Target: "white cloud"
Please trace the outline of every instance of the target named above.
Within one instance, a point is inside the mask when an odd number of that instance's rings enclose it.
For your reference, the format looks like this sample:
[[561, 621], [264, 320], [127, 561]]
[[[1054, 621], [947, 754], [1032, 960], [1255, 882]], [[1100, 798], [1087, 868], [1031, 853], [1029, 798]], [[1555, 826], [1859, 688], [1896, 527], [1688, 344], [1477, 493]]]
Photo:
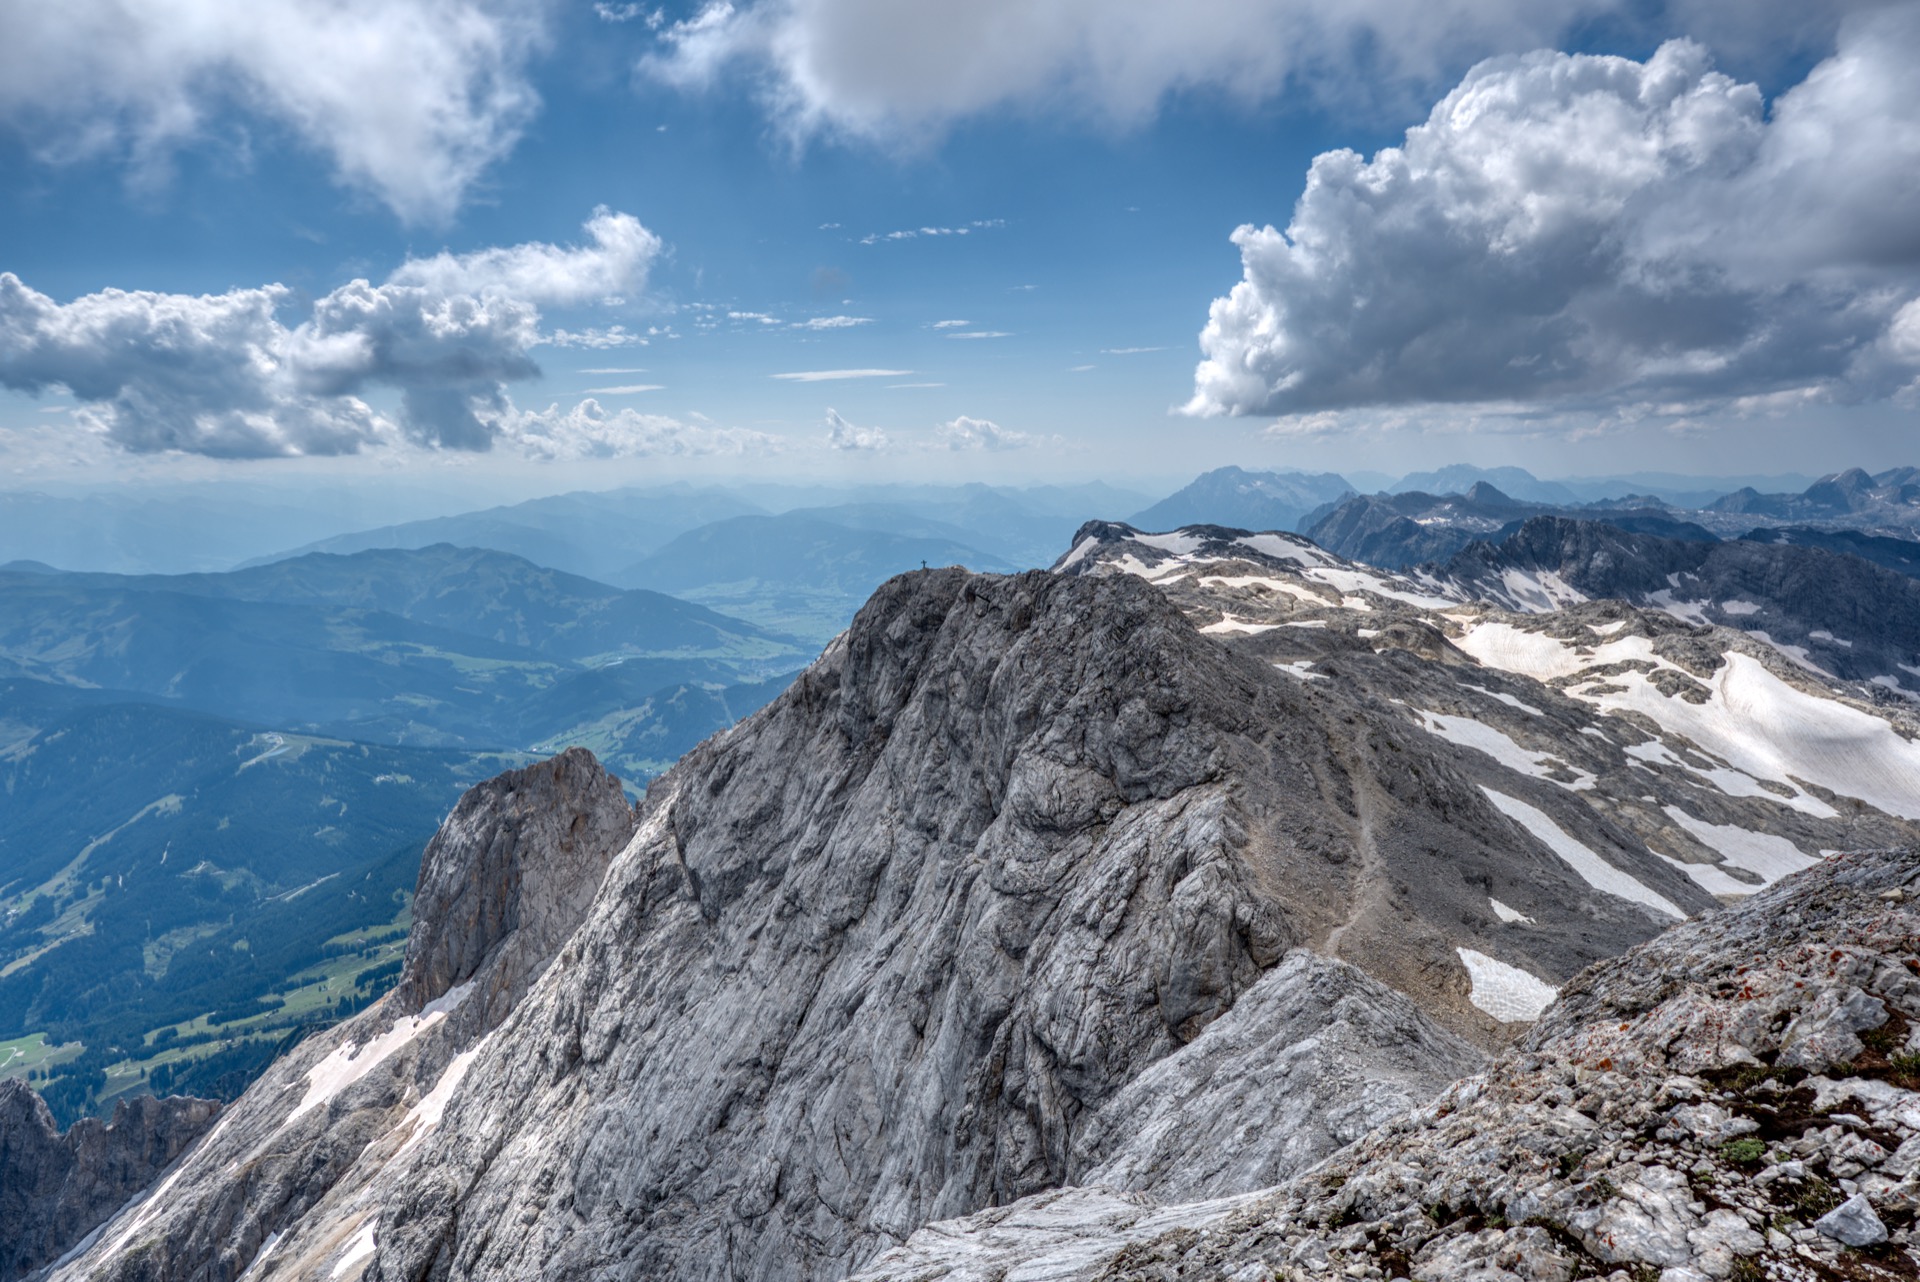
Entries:
[[650, 342], [648, 337], [629, 331], [622, 325], [616, 324], [609, 327], [589, 327], [579, 330], [557, 328], [542, 334], [537, 341], [542, 344], [565, 348], [576, 348], [590, 350], [605, 350], [633, 346], [648, 346]]
[[649, 372], [645, 367], [593, 367], [580, 369], [577, 373], [599, 376], [639, 374]]
[[1884, 397], [1915, 371], [1883, 337], [1920, 285], [1920, 71], [1920, 6], [1907, 5], [1848, 22], [1836, 53], [1766, 111], [1759, 90], [1714, 71], [1704, 48], [1671, 41], [1646, 61], [1546, 53], [1493, 60], [1474, 69], [1399, 146], [1366, 159], [1348, 150], [1318, 156], [1286, 232], [1246, 225], [1235, 232], [1245, 279], [1211, 307], [1189, 412], [1307, 415], [1322, 409], [1440, 402], [1610, 406], [1662, 402], [1688, 407], [1810, 389], [1833, 400]]
[[1616, 0], [1348, 0], [1338, 6], [1317, 0], [1047, 0], [744, 0], [709, 4], [695, 19], [663, 29], [661, 50], [642, 65], [670, 85], [702, 88], [736, 65], [759, 77], [768, 107], [794, 137], [826, 132], [885, 142], [926, 140], [962, 118], [1009, 107], [1129, 126], [1147, 118], [1167, 95], [1207, 89], [1250, 104], [1302, 86], [1326, 99], [1345, 101], [1361, 93], [1394, 97], [1404, 84], [1434, 85], [1486, 54], [1539, 47], [1584, 17], [1617, 9]]
[[1102, 354], [1115, 355], [1129, 355], [1161, 352], [1169, 349], [1163, 346], [1135, 346], [1107, 349], [1101, 349]]
[[443, 252], [430, 258], [408, 260], [389, 278], [392, 284], [417, 286], [444, 294], [501, 294], [537, 305], [574, 306], [605, 300], [624, 291], [638, 292], [645, 287], [648, 270], [662, 247], [660, 239], [631, 215], [599, 207], [583, 227], [592, 244], [568, 249], [539, 241], [510, 247], [495, 247], [460, 255]]
[[599, 387], [584, 389], [587, 395], [630, 395], [660, 390], [664, 390], [664, 385], [652, 384], [629, 384], [623, 385]]
[[881, 233], [870, 233], [860, 238], [858, 243], [868, 245], [928, 238], [955, 237], [965, 237], [976, 231], [1005, 227], [1006, 223], [1003, 218], [978, 220], [954, 226], [924, 226]]
[[1004, 428], [989, 420], [960, 416], [937, 427], [936, 432], [952, 451], [980, 450], [993, 451], [1004, 451], [1024, 448], [1041, 443], [1042, 438]]
[[341, 183], [371, 192], [406, 220], [445, 220], [486, 168], [509, 151], [539, 104], [524, 69], [542, 39], [541, 6], [496, 0], [236, 0], [65, 0], [5, 5], [0, 17], [0, 121], [26, 135], [42, 159], [55, 162], [107, 155], [124, 157], [149, 179], [164, 174], [172, 150], [207, 134], [214, 116], [231, 106], [268, 116], [329, 157]]
[[972, 322], [960, 319], [947, 319], [938, 321], [932, 323], [931, 327], [937, 330], [942, 329], [963, 328], [969, 326]]
[[1009, 332], [1001, 331], [956, 331], [947, 333], [945, 337], [958, 340], [984, 340], [997, 339], [1014, 336]]
[[878, 428], [862, 428], [852, 425], [834, 409], [830, 408], [825, 412], [828, 429], [826, 440], [829, 447], [839, 451], [877, 451], [886, 449], [890, 442], [886, 434]]
[[552, 406], [543, 411], [527, 412], [507, 406], [494, 422], [501, 439], [533, 458], [552, 460], [619, 457], [735, 455], [777, 453], [783, 444], [778, 437], [756, 431], [692, 424], [667, 416], [624, 409], [609, 413], [590, 397], [567, 409]]
[[780, 323], [778, 318], [766, 313], [746, 311], [729, 311], [726, 316], [733, 321], [750, 321], [765, 325], [775, 325]]
[[805, 383], [886, 377], [902, 377], [914, 374], [912, 370], [865, 368], [861, 369], [842, 369], [790, 372], [770, 375], [777, 380]]
[[[507, 408], [504, 384], [539, 373], [528, 352], [542, 340], [537, 306], [512, 291], [522, 285], [537, 298], [577, 298], [593, 271], [569, 261], [569, 254], [597, 263], [605, 246], [571, 252], [533, 245], [403, 265], [384, 285], [355, 279], [316, 300], [305, 318], [288, 326], [279, 314], [292, 307], [291, 291], [280, 285], [201, 296], [106, 290], [62, 304], [28, 287], [11, 273], [0, 273], [0, 386], [33, 393], [65, 387], [79, 402], [82, 425], [129, 453], [185, 452], [225, 457], [352, 453], [364, 446], [402, 440], [465, 451], [490, 449]], [[361, 398], [378, 387], [400, 391], [401, 415], [395, 424]], [[478, 292], [449, 292], [457, 283]]]
[[849, 328], [873, 323], [873, 318], [838, 315], [833, 316], [817, 317], [794, 323], [793, 328], [815, 331], [823, 331]]

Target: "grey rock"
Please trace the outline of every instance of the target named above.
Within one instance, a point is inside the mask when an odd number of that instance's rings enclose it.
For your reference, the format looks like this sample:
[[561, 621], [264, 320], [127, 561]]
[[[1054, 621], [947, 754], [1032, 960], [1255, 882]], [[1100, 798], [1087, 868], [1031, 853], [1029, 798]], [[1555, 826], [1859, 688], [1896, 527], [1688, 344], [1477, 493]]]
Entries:
[[265, 1073], [156, 1187], [125, 1205], [54, 1277], [139, 1279], [163, 1282], [285, 1276], [347, 1277], [356, 1270], [341, 1266], [404, 1170], [402, 1155], [419, 1150], [480, 1048], [553, 961], [553, 948], [570, 934], [605, 869], [633, 830], [634, 817], [616, 780], [579, 749], [480, 784], [465, 795], [424, 855], [414, 905], [421, 918], [412, 936], [400, 986], [362, 1014], [306, 1041]]
[[62, 1135], [41, 1096], [19, 1080], [0, 1081], [0, 1282], [9, 1282], [54, 1261], [149, 1183], [207, 1130], [222, 1108], [218, 1102], [179, 1097], [160, 1099], [143, 1095], [118, 1101], [110, 1120], [82, 1119]]
[[1075, 1183], [1106, 1185], [1152, 1194], [1163, 1201], [1194, 1201], [1273, 1185], [1381, 1124], [1409, 1111], [1482, 1064], [1481, 1052], [1438, 1027], [1409, 1000], [1349, 965], [1302, 951], [1291, 953], [1189, 1044], [1152, 1065], [1084, 1123], [1068, 1173]]
[[1877, 1245], [1887, 1240], [1888, 1231], [1865, 1196], [1857, 1194], [1814, 1222], [1813, 1227], [1816, 1231], [1849, 1247], [1859, 1248]]
[[[1845, 992], [1851, 976], [1869, 976], [1865, 990], [1911, 1019], [1920, 1013], [1897, 980], [1875, 981], [1880, 962], [1907, 956], [1920, 914], [1878, 898], [1887, 887], [1920, 880], [1920, 854], [1892, 851], [1847, 855], [1786, 880], [1737, 907], [1691, 922], [1577, 977], [1517, 1047], [1406, 1118], [1381, 1127], [1309, 1171], [1266, 1191], [1239, 1197], [1224, 1220], [1215, 1205], [1185, 1222], [1177, 1205], [1141, 1210], [1164, 1227], [1156, 1237], [1117, 1236], [1100, 1252], [1091, 1229], [1078, 1238], [1072, 1266], [1047, 1274], [1064, 1282], [1159, 1282], [1234, 1275], [1251, 1261], [1279, 1261], [1276, 1277], [1370, 1276], [1411, 1260], [1416, 1278], [1523, 1276], [1517, 1255], [1503, 1256], [1519, 1219], [1550, 1237], [1531, 1267], [1547, 1270], [1568, 1259], [1572, 1275], [1634, 1276], [1652, 1266], [1673, 1279], [1727, 1279], [1753, 1269], [1769, 1277], [1839, 1276], [1843, 1245], [1888, 1242], [1913, 1247], [1911, 1229], [1888, 1230], [1863, 1197], [1853, 1198], [1810, 1230], [1761, 1233], [1756, 1225], [1795, 1217], [1799, 1182], [1783, 1171], [1749, 1185], [1710, 1150], [1701, 1186], [1743, 1205], [1708, 1207], [1673, 1163], [1672, 1145], [1650, 1138], [1650, 1129], [1678, 1103], [1713, 1093], [1740, 1112], [1769, 1108], [1786, 1086], [1778, 1081], [1727, 1094], [1673, 1066], [1703, 1061], [1690, 1044], [1734, 1035], [1770, 1056], [1778, 1047], [1782, 1021], [1762, 1014], [1758, 1025], [1735, 1017], [1751, 1009], [1790, 1014]], [[935, 1225], [860, 1275], [862, 1282], [934, 1278], [949, 1261], [968, 1260], [974, 1244], [958, 1225]], [[1591, 1134], [1555, 1135], [1547, 1120], [1569, 1104], [1599, 1120]], [[1003, 1234], [990, 1257], [1002, 1277], [1020, 1277], [1024, 1259], [1015, 1234]], [[1826, 1092], [1889, 1098], [1885, 1083], [1849, 1075], [1826, 1081]], [[1920, 1118], [1885, 1112], [1888, 1129], [1908, 1139], [1920, 1134]], [[1002, 1221], [1018, 1223], [1018, 1205]]]

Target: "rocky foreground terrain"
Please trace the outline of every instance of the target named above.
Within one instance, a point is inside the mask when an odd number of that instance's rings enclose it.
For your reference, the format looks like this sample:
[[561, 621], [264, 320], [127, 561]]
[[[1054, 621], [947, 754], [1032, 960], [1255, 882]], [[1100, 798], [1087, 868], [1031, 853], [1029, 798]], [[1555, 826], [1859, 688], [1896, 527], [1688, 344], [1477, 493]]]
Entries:
[[1436, 1282], [1559, 1282], [1582, 1277], [1693, 1282], [1709, 1279], [1888, 1279], [1920, 1276], [1920, 902], [1920, 855], [1896, 851], [1842, 855], [1732, 908], [1686, 924], [1580, 975], [1519, 1045], [1419, 1110], [1385, 1126], [1288, 1184], [1243, 1196], [1172, 1207], [1110, 1188], [1061, 1190], [922, 1231], [858, 1275], [859, 1282], [1054, 1282], [1411, 1277]]
[[[1914, 870], [1908, 856], [1828, 854], [1920, 844], [1920, 755], [1912, 726], [1745, 636], [1606, 601], [1535, 617], [1462, 602], [1276, 534], [1085, 529], [1055, 572], [1002, 577], [933, 570], [892, 579], [787, 694], [686, 757], [630, 812], [615, 781], [580, 751], [475, 788], [426, 852], [402, 985], [368, 1012], [300, 1046], [227, 1110], [189, 1153], [49, 1270], [59, 1279], [838, 1279], [866, 1267], [888, 1277], [1388, 1275], [1561, 1278], [1602, 1265], [1734, 1271], [1754, 1254], [1723, 1209], [1784, 1261], [1804, 1245], [1834, 1271], [1905, 1256], [1828, 1254], [1810, 1202], [1792, 1215], [1699, 1190], [1694, 1164], [1754, 1175], [1753, 1188], [1865, 1193], [1884, 1228], [1905, 1232], [1898, 1201], [1868, 1180], [1905, 1142], [1867, 1101], [1848, 1106], [1887, 1158], [1839, 1170], [1816, 1153], [1759, 1183], [1837, 1108], [1791, 1049], [1811, 1037], [1854, 1071], [1902, 1081], [1904, 976], [1880, 965], [1909, 909], [1881, 895]], [[1819, 1125], [1779, 1137], [1736, 1124], [1762, 1107]], [[1717, 976], [1772, 966], [1775, 946], [1791, 972], [1724, 991]], [[1765, 1027], [1725, 1033], [1711, 1012], [1743, 1002]], [[1665, 1247], [1620, 1247], [1639, 1215]], [[1839, 887], [1816, 913], [1800, 888]]]

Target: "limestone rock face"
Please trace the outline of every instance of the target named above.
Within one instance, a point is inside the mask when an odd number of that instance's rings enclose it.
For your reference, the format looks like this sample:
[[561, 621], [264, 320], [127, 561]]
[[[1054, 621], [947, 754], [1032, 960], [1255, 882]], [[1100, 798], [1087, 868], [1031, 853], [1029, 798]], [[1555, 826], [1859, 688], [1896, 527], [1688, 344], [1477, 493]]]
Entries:
[[[1053, 1282], [1167, 1282], [1177, 1279], [1412, 1276], [1437, 1282], [1604, 1277], [1835, 1279], [1912, 1278], [1920, 1255], [1920, 1076], [1914, 1072], [1920, 997], [1913, 950], [1920, 935], [1920, 854], [1910, 851], [1848, 853], [1788, 878], [1740, 905], [1683, 925], [1576, 978], [1520, 1045], [1421, 1108], [1376, 1130], [1305, 1174], [1264, 1192], [1177, 1206], [1095, 1190], [1065, 1190], [924, 1230], [858, 1275], [861, 1282], [1045, 1277]], [[1788, 1029], [1808, 1014], [1870, 1003], [1882, 1018], [1848, 1059], [1825, 1062], [1817, 1074], [1784, 1062]]]
[[118, 1102], [111, 1120], [83, 1119], [61, 1135], [44, 1101], [22, 1081], [0, 1081], [0, 1282], [9, 1282], [52, 1262], [147, 1184], [204, 1133], [221, 1109], [219, 1102], [179, 1097], [161, 1099], [143, 1095]]
[[90, 1244], [51, 1273], [60, 1279], [106, 1277], [170, 1282], [292, 1275], [327, 1276], [383, 1202], [404, 1165], [395, 1158], [419, 1150], [484, 1044], [553, 960], [555, 947], [576, 928], [610, 861], [633, 833], [634, 816], [618, 784], [586, 751], [577, 749], [476, 786], [465, 795], [425, 853], [414, 902], [417, 921], [398, 988], [358, 1016], [302, 1042], [228, 1107], [209, 1134], [156, 1185], [99, 1229]]

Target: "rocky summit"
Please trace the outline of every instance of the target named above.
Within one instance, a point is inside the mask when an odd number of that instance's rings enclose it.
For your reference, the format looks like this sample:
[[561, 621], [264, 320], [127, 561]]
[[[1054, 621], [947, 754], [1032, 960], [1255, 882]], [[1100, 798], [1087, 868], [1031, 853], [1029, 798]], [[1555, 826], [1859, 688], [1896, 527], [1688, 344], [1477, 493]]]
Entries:
[[[1284, 537], [1208, 529], [1159, 537], [1116, 526], [1085, 530], [1056, 572], [1003, 577], [935, 569], [891, 579], [787, 693], [656, 779], [636, 812], [584, 751], [501, 777], [470, 792], [427, 850], [402, 982], [385, 1000], [277, 1063], [185, 1157], [51, 1270], [58, 1279], [838, 1279], [868, 1267], [889, 1278], [1044, 1276], [1180, 1265], [1168, 1242], [1223, 1244], [1259, 1213], [1274, 1234], [1205, 1267], [1390, 1270], [1440, 1258], [1412, 1222], [1372, 1254], [1311, 1236], [1388, 1220], [1435, 1163], [1462, 1172], [1433, 1219], [1448, 1237], [1539, 1229], [1518, 1242], [1581, 1269], [1601, 1178], [1678, 1197], [1653, 1167], [1691, 1174], [1689, 1140], [1605, 1130], [1682, 1102], [1660, 1084], [1691, 1072], [1690, 1105], [1794, 1108], [1815, 1069], [1779, 1058], [1802, 988], [1769, 988], [1779, 1018], [1733, 1061], [1684, 1068], [1586, 1037], [1637, 1028], [1628, 992], [1649, 1011], [1695, 982], [1688, 958], [1819, 935], [1775, 919], [1803, 884], [1900, 861], [1820, 863], [1820, 850], [1903, 843], [1920, 808], [1899, 754], [1858, 770], [1900, 728], [1704, 628], [1607, 602], [1545, 621], [1463, 604]], [[1544, 1104], [1572, 1138], [1558, 1151], [1472, 1103], [1556, 1056], [1613, 1094]], [[1753, 688], [1830, 728], [1821, 760], [1765, 759], [1737, 743]], [[1900, 1228], [1872, 1187], [1823, 1169], [1845, 1235]], [[1458, 1119], [1424, 1156], [1392, 1157], [1446, 1119]], [[1335, 1212], [1275, 1210], [1353, 1189]], [[1859, 1001], [1903, 999], [1870, 969]], [[1701, 1002], [1726, 1001], [1706, 961]]]

